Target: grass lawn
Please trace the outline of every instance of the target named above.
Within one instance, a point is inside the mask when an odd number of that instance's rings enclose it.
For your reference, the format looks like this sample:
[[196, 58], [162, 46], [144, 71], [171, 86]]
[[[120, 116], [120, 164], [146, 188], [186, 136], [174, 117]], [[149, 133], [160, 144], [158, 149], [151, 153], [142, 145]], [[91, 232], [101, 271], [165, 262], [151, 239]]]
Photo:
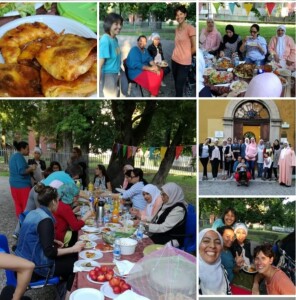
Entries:
[[[183, 189], [185, 196], [185, 200], [189, 203], [193, 204], [195, 207], [196, 205], [197, 194], [196, 189], [196, 176], [191, 177], [191, 176], [170, 175], [167, 178], [166, 182], [174, 182], [180, 185]], [[153, 178], [154, 174], [150, 173], [151, 174], [145, 174], [145, 179], [149, 182], [151, 182], [152, 178]], [[9, 173], [5, 171], [0, 171], [0, 176], [9, 176]]]
[[[221, 33], [222, 37], [223, 37], [225, 33], [225, 29], [226, 25], [231, 24], [234, 26], [235, 32], [241, 36], [241, 38], [243, 38], [247, 36], [250, 36], [250, 26], [254, 23], [246, 23], [226, 22], [222, 22], [216, 21], [215, 23], [217, 30]], [[272, 37], [276, 35], [276, 30], [278, 26], [278, 24], [259, 24], [260, 28], [260, 35], [266, 39], [268, 43]], [[294, 25], [286, 25], [287, 30], [286, 31], [286, 35], [288, 35], [293, 38], [295, 37], [295, 30], [296, 26]], [[200, 21], [199, 24], [199, 32], [200, 32], [202, 28], [206, 27], [206, 22], [204, 21]]]

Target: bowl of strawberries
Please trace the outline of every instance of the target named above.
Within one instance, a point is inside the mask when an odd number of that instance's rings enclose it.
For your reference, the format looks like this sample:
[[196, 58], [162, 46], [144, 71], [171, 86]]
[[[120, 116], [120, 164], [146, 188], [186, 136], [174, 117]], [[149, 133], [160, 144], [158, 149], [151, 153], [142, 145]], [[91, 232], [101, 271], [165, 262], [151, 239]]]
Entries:
[[114, 274], [114, 273], [113, 269], [106, 266], [102, 266], [100, 267], [96, 267], [87, 274], [87, 278], [90, 282], [98, 284], [102, 284], [108, 282], [113, 278]]
[[131, 290], [131, 286], [123, 279], [118, 277], [114, 277], [108, 282], [104, 283], [101, 287], [100, 291], [105, 295], [103, 296], [113, 299], [117, 298], [119, 295], [119, 294], [123, 293], [128, 290]]

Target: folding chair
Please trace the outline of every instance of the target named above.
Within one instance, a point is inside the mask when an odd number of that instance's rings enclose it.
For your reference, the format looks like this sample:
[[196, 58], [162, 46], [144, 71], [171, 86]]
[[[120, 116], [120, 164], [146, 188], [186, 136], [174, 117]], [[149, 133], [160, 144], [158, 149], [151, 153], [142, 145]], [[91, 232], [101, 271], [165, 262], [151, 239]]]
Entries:
[[[42, 288], [49, 285], [57, 285], [60, 281], [59, 277], [50, 277], [50, 271], [49, 271], [46, 278], [35, 281], [30, 282], [27, 289], [33, 289]], [[5, 270], [6, 276], [6, 285], [10, 285], [16, 287], [17, 283], [17, 280], [15, 272], [10, 270]], [[10, 254], [7, 237], [4, 235], [0, 234], [0, 250], [1, 248], [3, 253], [4, 252], [8, 254]], [[48, 267], [46, 266], [38, 267], [38, 266], [34, 268], [39, 268]]]
[[144, 97], [143, 91], [141, 86], [137, 83], [131, 79], [130, 78], [128, 74], [128, 68], [126, 63], [126, 59], [124, 59], [123, 62], [124, 69], [125, 73], [128, 83], [128, 95], [132, 94], [131, 93], [131, 85], [134, 84], [139, 87], [141, 94], [142, 97]]

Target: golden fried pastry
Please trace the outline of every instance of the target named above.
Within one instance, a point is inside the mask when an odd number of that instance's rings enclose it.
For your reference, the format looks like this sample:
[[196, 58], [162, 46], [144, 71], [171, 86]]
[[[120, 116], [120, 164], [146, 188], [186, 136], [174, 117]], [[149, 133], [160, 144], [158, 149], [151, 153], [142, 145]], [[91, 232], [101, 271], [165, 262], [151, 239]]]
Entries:
[[48, 73], [42, 68], [40, 73], [42, 89], [43, 94], [47, 97], [86, 97], [90, 95], [95, 93], [97, 89], [97, 65], [98, 64], [94, 63], [88, 72], [82, 75], [77, 79], [73, 81], [66, 81], [58, 80], [54, 78]]
[[97, 59], [96, 47], [97, 45], [97, 40], [92, 38], [86, 38], [71, 34], [66, 34], [59, 36], [56, 40], [56, 45], [50, 47], [46, 45], [43, 45], [36, 57], [41, 66], [52, 76], [57, 80], [73, 81], [83, 74], [85, 74], [92, 66]]
[[23, 48], [26, 44], [35, 40], [42, 39], [55, 36], [57, 34], [53, 30], [43, 23], [39, 22], [32, 23], [25, 23], [20, 25], [15, 28], [8, 31], [4, 34], [0, 40], [0, 45], [1, 53], [6, 63], [17, 63], [18, 56], [19, 56]]
[[0, 97], [42, 97], [41, 91], [39, 71], [31, 67], [23, 65], [15, 64], [0, 64]]

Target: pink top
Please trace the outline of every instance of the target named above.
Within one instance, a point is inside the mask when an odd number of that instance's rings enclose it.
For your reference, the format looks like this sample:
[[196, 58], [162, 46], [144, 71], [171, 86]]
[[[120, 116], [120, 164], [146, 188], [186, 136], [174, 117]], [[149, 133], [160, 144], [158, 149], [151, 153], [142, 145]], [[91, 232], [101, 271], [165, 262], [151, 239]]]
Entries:
[[[283, 58], [286, 60], [287, 58], [291, 56], [291, 52], [294, 52], [295, 54], [295, 44], [292, 38], [288, 36], [285, 36], [284, 39], [285, 49], [283, 54]], [[271, 38], [271, 39], [268, 46], [268, 49], [271, 54], [276, 54], [277, 44], [278, 39], [277, 36], [275, 36]], [[295, 62], [295, 56], [294, 59], [291, 61]]]
[[247, 160], [249, 160], [254, 161], [256, 158], [257, 152], [258, 152], [256, 143], [255, 142], [251, 142], [246, 149], [246, 156], [245, 156]]
[[196, 35], [196, 28], [189, 24], [187, 24], [184, 28], [180, 29], [177, 28], [175, 31], [175, 47], [173, 51], [172, 58], [176, 63], [183, 65], [191, 65], [192, 60], [191, 47], [191, 37], [195, 37]]
[[199, 44], [200, 43], [201, 44], [201, 48], [207, 51], [214, 51], [218, 49], [222, 40], [222, 38], [220, 32], [219, 33], [215, 27], [213, 30], [214, 31], [208, 32], [206, 28], [203, 28], [201, 31]]

